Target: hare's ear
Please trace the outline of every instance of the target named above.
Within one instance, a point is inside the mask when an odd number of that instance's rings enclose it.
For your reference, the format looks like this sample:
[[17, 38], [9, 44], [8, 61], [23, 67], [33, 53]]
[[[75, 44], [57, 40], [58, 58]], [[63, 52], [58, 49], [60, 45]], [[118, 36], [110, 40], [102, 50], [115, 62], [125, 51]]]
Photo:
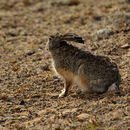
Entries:
[[77, 35], [78, 34], [71, 33], [67, 33], [63, 36], [63, 40], [70, 41], [72, 41], [80, 43], [84, 43], [84, 42], [83, 38]]
[[50, 39], [53, 39], [54, 37], [54, 35], [52, 35], [51, 34]]

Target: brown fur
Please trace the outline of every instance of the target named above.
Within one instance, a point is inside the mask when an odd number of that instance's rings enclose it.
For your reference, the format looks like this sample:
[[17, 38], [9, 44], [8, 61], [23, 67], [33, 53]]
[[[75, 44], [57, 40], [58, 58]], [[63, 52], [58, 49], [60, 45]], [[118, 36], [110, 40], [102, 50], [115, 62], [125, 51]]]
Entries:
[[64, 69], [62, 68], [58, 68], [57, 71], [62, 77], [68, 81], [72, 81], [74, 78], [74, 76], [72, 72]]
[[49, 50], [51, 53], [54, 64], [55, 69], [65, 80], [65, 86], [60, 96], [62, 96], [66, 95], [69, 89], [72, 85], [75, 80], [83, 90], [87, 91], [92, 92], [102, 93], [113, 89], [109, 89], [111, 85], [116, 86], [115, 89], [119, 88], [120, 81], [121, 79], [117, 65], [110, 58], [103, 56], [95, 55], [90, 52], [79, 49], [78, 48], [68, 44], [67, 43], [66, 41], [74, 41], [80, 43], [84, 43], [84, 41], [82, 38], [75, 34], [70, 33], [65, 35], [57, 34], [49, 38], [48, 46]]

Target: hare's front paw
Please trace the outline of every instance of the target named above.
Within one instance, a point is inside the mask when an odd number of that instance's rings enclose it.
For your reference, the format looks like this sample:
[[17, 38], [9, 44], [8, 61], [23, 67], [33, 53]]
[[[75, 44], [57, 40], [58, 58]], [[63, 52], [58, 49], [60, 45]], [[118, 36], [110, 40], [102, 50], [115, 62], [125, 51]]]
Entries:
[[66, 94], [66, 89], [64, 87], [63, 91], [62, 89], [60, 95], [59, 93], [59, 98], [62, 97], [64, 97]]

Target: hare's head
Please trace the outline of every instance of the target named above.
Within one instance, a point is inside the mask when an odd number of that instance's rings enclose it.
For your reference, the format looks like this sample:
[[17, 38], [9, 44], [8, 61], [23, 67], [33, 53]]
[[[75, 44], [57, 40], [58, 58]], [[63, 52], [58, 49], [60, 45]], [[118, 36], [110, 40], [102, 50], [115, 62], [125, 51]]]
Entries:
[[47, 41], [47, 46], [49, 50], [57, 49], [58, 48], [65, 43], [67, 42], [65, 41], [73, 41], [79, 43], [84, 43], [84, 42], [83, 38], [75, 34], [71, 33], [67, 33], [63, 35], [58, 33], [55, 35], [51, 35], [49, 38], [48, 43]]
[[59, 46], [60, 48], [60, 46], [62, 39], [62, 35], [58, 34], [54, 35], [51, 35], [48, 40], [47, 45], [47, 49], [50, 50], [57, 49]]

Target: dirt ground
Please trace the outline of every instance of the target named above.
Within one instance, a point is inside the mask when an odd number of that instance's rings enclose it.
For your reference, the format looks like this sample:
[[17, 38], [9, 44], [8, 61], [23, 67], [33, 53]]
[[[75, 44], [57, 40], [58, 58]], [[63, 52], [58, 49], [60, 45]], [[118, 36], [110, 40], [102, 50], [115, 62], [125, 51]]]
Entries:
[[[129, 1], [121, 0], [82, 0], [80, 1], [70, 0], [0, 0], [0, 130], [80, 130], [130, 130], [130, 6]], [[119, 91], [99, 95], [91, 94], [87, 94], [83, 96], [80, 92], [80, 89], [75, 86], [71, 89], [68, 96], [63, 98], [57, 98], [63, 87], [63, 80], [56, 76], [52, 69], [51, 62], [51, 58], [49, 54], [45, 49], [45, 46], [49, 35], [56, 33], [57, 32], [65, 33], [70, 32], [76, 33], [85, 39], [85, 44], [79, 47], [97, 54], [106, 55], [113, 59], [118, 64], [122, 80]]]

